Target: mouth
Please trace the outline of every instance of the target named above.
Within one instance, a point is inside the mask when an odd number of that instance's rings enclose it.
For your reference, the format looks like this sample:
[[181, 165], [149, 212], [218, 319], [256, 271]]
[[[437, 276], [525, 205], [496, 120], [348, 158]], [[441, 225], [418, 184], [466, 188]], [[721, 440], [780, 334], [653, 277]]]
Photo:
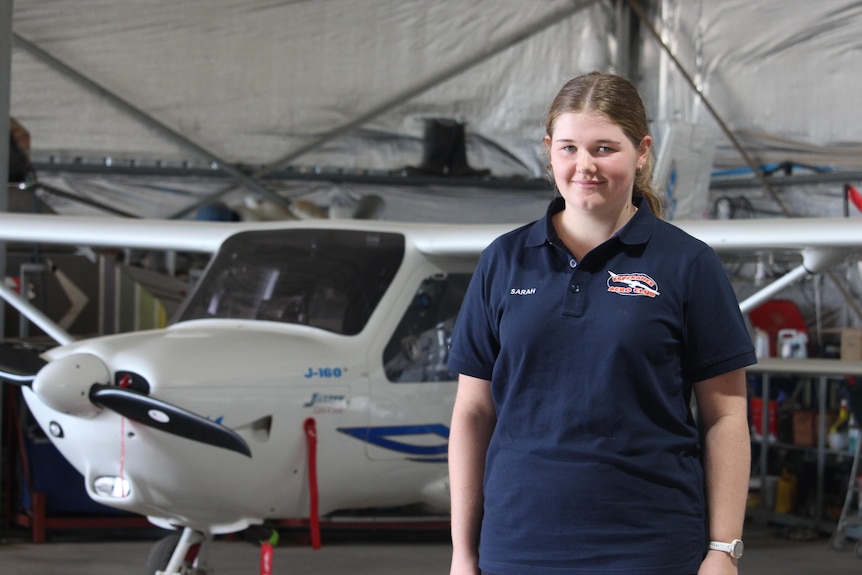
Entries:
[[596, 180], [575, 180], [571, 182], [577, 186], [585, 188], [594, 188], [599, 186], [603, 182]]

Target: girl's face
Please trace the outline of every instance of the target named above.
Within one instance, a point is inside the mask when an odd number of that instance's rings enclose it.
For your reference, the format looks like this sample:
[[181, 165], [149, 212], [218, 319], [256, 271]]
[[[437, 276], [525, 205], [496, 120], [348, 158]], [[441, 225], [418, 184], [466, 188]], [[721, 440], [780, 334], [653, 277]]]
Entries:
[[562, 113], [556, 120], [552, 135], [545, 137], [544, 142], [548, 149], [555, 182], [568, 208], [588, 212], [594, 215], [614, 217], [631, 202], [635, 177], [638, 167], [646, 164], [652, 139], [647, 135], [636, 148], [620, 127], [599, 114], [588, 112]]

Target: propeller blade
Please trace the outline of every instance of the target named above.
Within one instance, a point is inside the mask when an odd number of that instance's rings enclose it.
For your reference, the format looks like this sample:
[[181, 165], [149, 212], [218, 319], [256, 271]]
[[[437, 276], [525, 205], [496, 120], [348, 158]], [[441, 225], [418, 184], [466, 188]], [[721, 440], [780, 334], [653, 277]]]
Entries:
[[165, 432], [199, 442], [237, 452], [251, 458], [251, 451], [246, 441], [231, 429], [186, 410], [131, 389], [95, 383], [90, 389], [89, 397], [92, 402], [105, 408], [110, 409], [129, 419]]
[[0, 344], [0, 379], [17, 384], [30, 385], [38, 372], [46, 363], [40, 356], [40, 351], [27, 347], [16, 346], [8, 344]]

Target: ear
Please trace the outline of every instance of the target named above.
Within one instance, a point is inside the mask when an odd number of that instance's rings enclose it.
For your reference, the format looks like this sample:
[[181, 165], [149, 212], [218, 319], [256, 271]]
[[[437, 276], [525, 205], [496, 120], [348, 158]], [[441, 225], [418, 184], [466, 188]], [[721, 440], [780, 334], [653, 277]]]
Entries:
[[550, 151], [551, 143], [551, 136], [547, 135], [543, 137], [543, 142], [547, 150]]
[[647, 135], [641, 141], [638, 147], [638, 165], [646, 165], [649, 155], [651, 147], [652, 141], [651, 136]]

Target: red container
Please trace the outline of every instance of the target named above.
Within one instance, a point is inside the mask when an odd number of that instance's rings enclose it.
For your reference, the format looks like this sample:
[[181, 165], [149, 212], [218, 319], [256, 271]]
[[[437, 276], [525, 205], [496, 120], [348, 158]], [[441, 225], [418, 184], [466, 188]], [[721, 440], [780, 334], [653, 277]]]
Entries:
[[[763, 399], [759, 397], [752, 397], [749, 402], [750, 408], [750, 413], [749, 418], [752, 435], [755, 440], [763, 440]], [[773, 400], [768, 401], [767, 416], [767, 425], [768, 441], [775, 442], [777, 438], [777, 402]]]

